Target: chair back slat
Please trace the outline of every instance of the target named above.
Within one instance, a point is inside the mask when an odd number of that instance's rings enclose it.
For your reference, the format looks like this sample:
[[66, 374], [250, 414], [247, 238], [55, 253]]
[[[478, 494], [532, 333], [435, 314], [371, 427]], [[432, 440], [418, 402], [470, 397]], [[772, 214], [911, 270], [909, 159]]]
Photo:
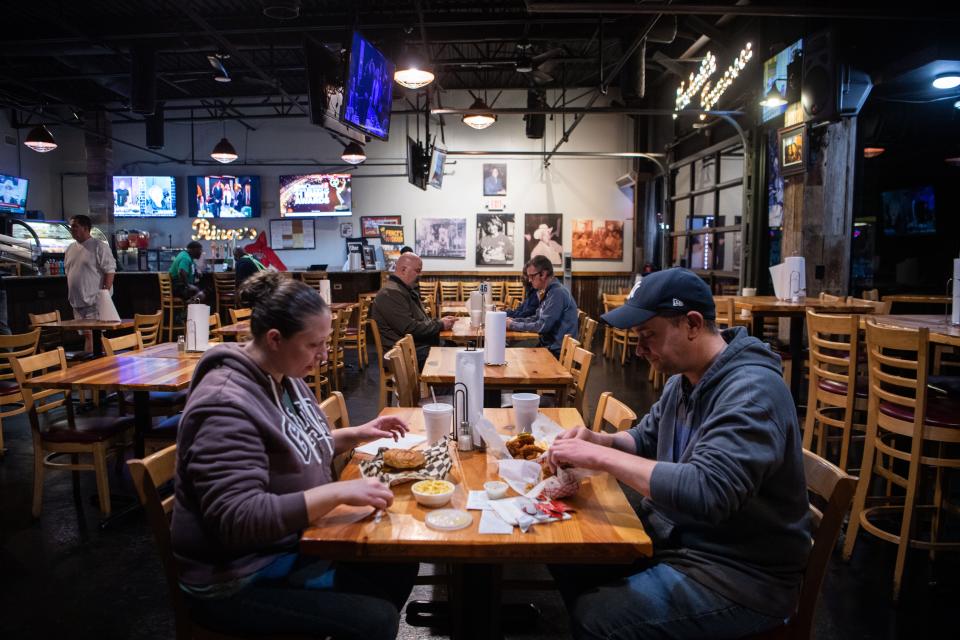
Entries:
[[39, 343], [41, 329], [37, 328], [29, 332], [21, 334], [5, 335], [0, 335], [0, 380], [11, 380], [15, 378], [12, 366], [12, 359], [30, 356], [35, 354]]
[[104, 351], [108, 356], [112, 356], [129, 351], [140, 351], [144, 347], [139, 333], [135, 331], [126, 335], [111, 338], [104, 335], [101, 336]]
[[142, 346], [155, 346], [159, 341], [160, 331], [163, 315], [162, 310], [152, 314], [134, 314], [134, 330], [140, 334]]
[[250, 318], [252, 310], [248, 308], [237, 308], [233, 309], [229, 309], [229, 313], [231, 320], [231, 324], [235, 324], [242, 321]]
[[[33, 429], [39, 429], [39, 423], [36, 419], [38, 414], [42, 414], [63, 406], [70, 398], [69, 390], [51, 389], [36, 389], [30, 386], [30, 379], [47, 373], [51, 373], [68, 369], [65, 351], [61, 346], [54, 350], [11, 360], [13, 371], [21, 390], [25, 410], [29, 412]], [[57, 395], [57, 399], [50, 399]]]

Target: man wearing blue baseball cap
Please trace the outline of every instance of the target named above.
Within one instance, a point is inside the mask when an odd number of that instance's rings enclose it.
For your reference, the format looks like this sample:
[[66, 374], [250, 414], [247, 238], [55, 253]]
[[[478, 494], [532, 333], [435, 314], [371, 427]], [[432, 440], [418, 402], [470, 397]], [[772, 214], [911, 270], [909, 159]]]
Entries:
[[670, 377], [659, 400], [633, 429], [618, 433], [599, 433], [580, 427], [560, 435], [548, 451], [549, 464], [606, 471], [644, 496], [638, 513], [655, 546], [653, 557], [628, 568], [554, 566], [553, 570], [572, 617], [574, 635], [579, 638], [738, 638], [777, 627], [794, 613], [810, 545], [808, 505], [802, 461], [801, 438], [792, 396], [782, 379], [780, 358], [742, 328], [717, 331], [715, 307], [710, 289], [694, 272], [676, 267], [646, 276], [634, 289], [625, 304], [601, 317], [616, 328], [636, 330], [639, 336], [638, 354]]

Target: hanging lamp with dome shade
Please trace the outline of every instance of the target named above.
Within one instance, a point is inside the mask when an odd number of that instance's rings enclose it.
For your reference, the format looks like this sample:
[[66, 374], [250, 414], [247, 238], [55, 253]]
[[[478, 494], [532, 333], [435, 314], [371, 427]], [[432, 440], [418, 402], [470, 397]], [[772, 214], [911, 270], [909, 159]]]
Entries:
[[24, 142], [25, 146], [36, 152], [45, 153], [55, 150], [58, 146], [54, 138], [45, 125], [39, 125], [30, 130]]
[[223, 124], [223, 137], [215, 146], [211, 152], [210, 157], [223, 164], [232, 163], [238, 159], [238, 154], [234, 147], [226, 137], [225, 122]]
[[357, 142], [353, 141], [345, 146], [341, 158], [343, 161], [353, 165], [357, 165], [366, 161], [367, 157], [362, 147]]
[[461, 119], [463, 123], [475, 129], [480, 130], [487, 128], [497, 121], [497, 117], [481, 98], [477, 97], [471, 106], [469, 111], [481, 111], [481, 113], [464, 114]]

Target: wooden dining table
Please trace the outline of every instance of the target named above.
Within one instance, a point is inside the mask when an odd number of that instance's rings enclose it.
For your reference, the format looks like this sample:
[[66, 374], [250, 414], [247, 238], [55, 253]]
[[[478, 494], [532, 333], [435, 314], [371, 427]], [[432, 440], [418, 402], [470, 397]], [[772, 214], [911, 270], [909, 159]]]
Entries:
[[806, 297], [797, 302], [781, 300], [773, 296], [716, 296], [715, 300], [722, 301], [728, 298], [733, 298], [737, 312], [748, 310], [752, 319], [752, 335], [760, 338], [763, 334], [764, 319], [768, 317], [789, 317], [789, 342], [791, 361], [791, 391], [797, 404], [802, 402], [801, 391], [803, 376], [803, 339], [806, 311], [810, 310], [821, 313], [852, 314], [873, 314], [876, 308], [867, 301], [823, 300], [817, 297]]
[[171, 342], [165, 342], [153, 346], [145, 347], [139, 351], [132, 351], [126, 352], [123, 354], [135, 357], [151, 357], [164, 358], [187, 359], [199, 359], [211, 348], [217, 344], [212, 342], [207, 350], [199, 351], [180, 351], [177, 343]]
[[[532, 348], [506, 348], [506, 365], [485, 365], [484, 370], [484, 387], [501, 389], [541, 389], [556, 390], [561, 398], [566, 391], [567, 387], [574, 382], [573, 377], [546, 348], [534, 347]], [[431, 347], [421, 373], [421, 381], [433, 385], [451, 385], [455, 383], [456, 354], [463, 349], [457, 347]]]
[[[584, 480], [578, 494], [563, 501], [575, 510], [570, 520], [536, 525], [526, 534], [516, 528], [509, 534], [479, 534], [480, 511], [472, 510], [473, 524], [459, 531], [439, 531], [427, 527], [424, 520], [430, 509], [418, 505], [410, 493], [410, 484], [393, 485], [394, 503], [377, 519], [372, 508], [338, 505], [301, 534], [300, 552], [331, 560], [397, 562], [441, 562], [450, 564], [449, 618], [454, 638], [501, 638], [501, 586], [503, 565], [510, 563], [591, 563], [628, 564], [653, 553], [652, 542], [614, 477], [604, 473]], [[465, 509], [469, 490], [482, 491], [485, 481], [498, 479], [497, 462], [483, 451], [460, 452], [452, 442], [449, 449], [455, 463], [447, 479], [456, 485], [449, 507]], [[540, 409], [544, 415], [567, 429], [585, 425], [576, 408]], [[424, 433], [422, 409], [389, 407], [379, 414], [401, 417], [414, 433]], [[483, 413], [502, 433], [512, 434], [515, 422], [512, 409], [488, 408]], [[367, 456], [357, 452], [340, 477], [345, 480], [361, 477], [357, 462]]]
[[[440, 316], [469, 316], [469, 309], [467, 301], [448, 301], [440, 305]], [[504, 304], [500, 303], [494, 303], [497, 310], [502, 310]]]
[[[458, 318], [450, 330], [444, 330], [439, 333], [439, 337], [443, 340], [460, 344], [466, 344], [469, 342], [476, 342], [478, 346], [482, 345], [484, 334], [483, 327], [475, 328], [470, 326], [470, 318]], [[508, 344], [515, 342], [529, 340], [539, 340], [539, 334], [535, 332], [525, 332], [506, 330], [506, 340]]]
[[[960, 346], [960, 326], [950, 324], [950, 318], [941, 314], [928, 315], [924, 314], [898, 315], [876, 315], [868, 318], [881, 325], [907, 329], [918, 329], [925, 328], [930, 331], [930, 343], [952, 346]], [[861, 318], [861, 326], [865, 327], [867, 318]]]
[[68, 319], [64, 320], [32, 324], [31, 328], [44, 327], [67, 329], [78, 331], [92, 331], [93, 357], [100, 357], [103, 353], [101, 335], [103, 331], [109, 331], [133, 328], [135, 323], [133, 319], [121, 319], [117, 321], [109, 321], [86, 319]]
[[136, 456], [144, 457], [144, 435], [153, 426], [149, 403], [149, 391], [170, 392], [181, 391], [188, 388], [199, 359], [192, 357], [158, 357], [124, 354], [91, 360], [63, 370], [45, 374], [31, 379], [30, 386], [38, 388], [71, 390], [76, 389], [107, 390], [113, 389], [132, 391], [134, 399], [135, 439], [134, 444]]
[[[228, 324], [217, 328], [211, 328], [210, 333], [237, 340], [241, 337], [249, 335], [250, 331], [250, 323], [249, 318], [235, 323]], [[329, 305], [332, 312], [337, 313], [348, 310], [351, 311], [355, 307], [357, 303], [333, 303]]]

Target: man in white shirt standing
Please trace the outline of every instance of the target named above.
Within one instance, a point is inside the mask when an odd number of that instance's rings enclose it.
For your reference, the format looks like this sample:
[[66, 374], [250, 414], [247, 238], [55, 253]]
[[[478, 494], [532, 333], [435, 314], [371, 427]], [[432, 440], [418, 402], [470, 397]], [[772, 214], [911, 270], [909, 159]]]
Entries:
[[[73, 309], [75, 319], [98, 319], [97, 299], [101, 288], [111, 292], [116, 268], [116, 262], [107, 243], [96, 239], [91, 236], [92, 221], [87, 215], [75, 215], [70, 220], [70, 231], [76, 242], [67, 247], [64, 260], [68, 289], [68, 299]], [[92, 352], [92, 335], [88, 330], [85, 334], [85, 351]]]

